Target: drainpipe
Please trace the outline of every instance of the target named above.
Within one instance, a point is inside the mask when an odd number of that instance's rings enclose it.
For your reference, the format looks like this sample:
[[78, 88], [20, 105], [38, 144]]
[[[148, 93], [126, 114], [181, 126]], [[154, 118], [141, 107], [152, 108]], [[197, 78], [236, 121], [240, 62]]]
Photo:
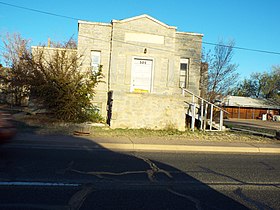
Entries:
[[108, 77], [108, 93], [111, 89], [111, 74], [112, 58], [112, 52], [113, 36], [113, 21], [111, 21], [111, 26], [112, 24], [111, 31], [110, 43], [109, 56], [109, 62]]
[[106, 122], [110, 127], [111, 125], [112, 112], [113, 98], [113, 91], [111, 89], [111, 75], [112, 57], [112, 53], [113, 35], [113, 21], [111, 21], [111, 35], [110, 40], [109, 57], [108, 73], [108, 77], [107, 96], [107, 117]]

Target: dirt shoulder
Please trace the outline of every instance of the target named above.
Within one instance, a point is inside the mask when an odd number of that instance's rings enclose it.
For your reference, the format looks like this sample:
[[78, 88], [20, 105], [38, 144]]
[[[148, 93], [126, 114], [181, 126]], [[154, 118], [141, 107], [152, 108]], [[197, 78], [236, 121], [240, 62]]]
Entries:
[[[257, 143], [273, 143], [280, 144], [280, 141], [274, 138], [268, 138], [260, 136], [252, 135], [247, 133], [234, 131], [218, 132], [210, 132], [194, 131], [196, 132], [189, 131], [181, 132], [177, 130], [159, 130], [137, 129], [111, 129], [106, 126], [99, 127], [91, 126], [87, 128], [90, 134], [87, 136], [90, 138], [97, 138], [106, 139], [112, 141], [114, 138], [117, 142], [118, 139], [124, 139], [136, 140], [139, 142], [149, 142], [149, 138], [157, 142], [167, 143], [184, 141], [197, 142], [216, 142]], [[75, 131], [81, 127], [81, 124], [67, 123], [59, 122], [51, 118], [45, 116], [37, 115], [27, 115], [22, 112], [13, 114], [14, 121], [19, 133], [33, 133], [39, 135], [73, 135]]]

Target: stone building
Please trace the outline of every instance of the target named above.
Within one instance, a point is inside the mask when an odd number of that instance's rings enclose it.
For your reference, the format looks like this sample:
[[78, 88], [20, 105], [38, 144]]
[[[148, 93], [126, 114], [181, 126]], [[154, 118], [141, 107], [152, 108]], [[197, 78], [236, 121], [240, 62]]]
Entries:
[[185, 125], [186, 113], [184, 101], [189, 100], [182, 96], [182, 88], [186, 88], [200, 97], [201, 91], [201, 54], [202, 34], [185, 32], [178, 32], [174, 26], [167, 25], [147, 15], [142, 15], [122, 20], [112, 20], [111, 23], [102, 23], [82, 21], [78, 21], [78, 54], [83, 55], [83, 68], [91, 68], [92, 71], [96, 71], [101, 64], [104, 77], [104, 83], [100, 83], [96, 89], [96, 95], [94, 99], [94, 103], [100, 110], [103, 117], [107, 119], [107, 123], [113, 128], [137, 128], [158, 129], [173, 128], [181, 130], [185, 130]]

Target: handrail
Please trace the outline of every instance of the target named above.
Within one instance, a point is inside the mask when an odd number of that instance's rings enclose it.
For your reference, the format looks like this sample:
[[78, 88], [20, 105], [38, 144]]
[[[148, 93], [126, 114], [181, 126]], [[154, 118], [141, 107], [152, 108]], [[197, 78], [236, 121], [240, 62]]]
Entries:
[[[210, 130], [212, 130], [213, 124], [213, 116], [214, 112], [213, 107], [217, 108], [220, 113], [219, 122], [219, 130], [222, 131], [223, 127], [223, 114], [224, 112], [228, 114], [229, 114], [229, 112], [210, 102], [201, 97], [186, 89], [182, 88], [182, 93], [184, 97], [186, 92], [192, 96], [192, 103], [188, 103], [191, 105], [191, 115], [190, 113], [191, 119], [191, 130], [194, 131], [195, 123], [195, 110], [197, 107], [196, 108], [195, 96], [198, 100], [198, 104], [201, 99], [200, 108], [200, 119], [201, 123], [200, 125], [200, 129], [205, 130], [206, 130], [207, 115], [208, 105], [210, 105], [210, 121], [209, 126], [210, 124]], [[204, 105], [205, 103], [205, 107]]]
[[208, 104], [212, 105], [217, 108], [221, 111], [226, 112], [224, 113], [230, 114], [230, 113], [218, 106], [214, 104], [199, 96], [188, 90], [184, 88], [182, 88], [182, 92], [184, 96], [184, 92], [186, 92], [192, 95], [193, 96], [194, 96], [199, 99], [202, 100]]

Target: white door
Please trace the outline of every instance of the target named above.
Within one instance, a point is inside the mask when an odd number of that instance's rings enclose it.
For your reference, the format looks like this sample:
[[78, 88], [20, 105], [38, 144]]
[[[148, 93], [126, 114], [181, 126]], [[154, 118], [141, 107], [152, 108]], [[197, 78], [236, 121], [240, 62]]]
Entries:
[[152, 72], [153, 60], [149, 59], [145, 59], [135, 58], [133, 59], [132, 72], [132, 78], [131, 91], [134, 92], [151, 92], [152, 76]]

